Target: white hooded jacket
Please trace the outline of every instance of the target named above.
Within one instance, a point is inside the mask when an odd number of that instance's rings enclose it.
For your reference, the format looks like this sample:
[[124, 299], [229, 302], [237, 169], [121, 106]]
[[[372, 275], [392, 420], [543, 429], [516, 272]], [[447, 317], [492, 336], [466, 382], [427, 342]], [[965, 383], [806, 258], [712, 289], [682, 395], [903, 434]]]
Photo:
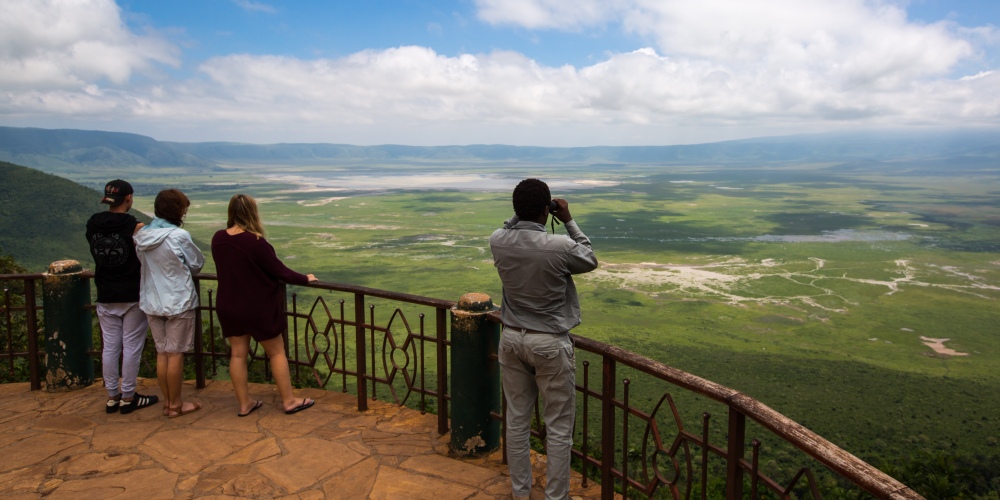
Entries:
[[140, 309], [149, 315], [160, 316], [174, 316], [198, 307], [198, 295], [192, 276], [201, 270], [205, 262], [204, 256], [195, 244], [187, 231], [159, 218], [155, 218], [150, 224], [136, 233], [134, 237], [137, 254], [141, 262]]

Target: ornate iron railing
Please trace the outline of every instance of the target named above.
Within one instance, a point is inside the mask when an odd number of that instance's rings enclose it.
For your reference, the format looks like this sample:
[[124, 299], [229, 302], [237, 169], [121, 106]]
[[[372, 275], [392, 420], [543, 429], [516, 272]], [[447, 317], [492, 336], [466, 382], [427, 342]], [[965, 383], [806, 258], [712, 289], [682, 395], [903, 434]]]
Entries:
[[[359, 410], [366, 410], [369, 399], [386, 398], [402, 406], [415, 397], [414, 406], [425, 412], [432, 406], [438, 417], [438, 429], [441, 434], [448, 432], [448, 312], [455, 302], [358, 286], [316, 281], [302, 288], [342, 295], [339, 299], [321, 295], [313, 298], [307, 312], [299, 309], [299, 294], [291, 294], [286, 349], [293, 377], [298, 380], [304, 375], [321, 387], [356, 393]], [[195, 351], [197, 386], [204, 387], [207, 369], [214, 374], [220, 360], [228, 360], [228, 350], [217, 327], [213, 290], [207, 284], [217, 279], [215, 275], [202, 274], [196, 277], [202, 291], [201, 322], [197, 325]], [[265, 362], [263, 354], [254, 350], [253, 359]], [[383, 314], [379, 307], [388, 305], [390, 310]]]
[[[821, 497], [813, 467], [801, 467], [785, 483], [772, 478], [760, 467], [761, 439], [747, 442], [748, 428], [770, 434], [769, 442], [793, 446], [804, 453], [803, 462], [815, 462], [833, 472], [843, 482], [850, 483], [876, 497], [887, 499], [916, 499], [921, 497], [909, 488], [800, 425], [745, 394], [638, 355], [594, 340], [574, 335], [578, 361], [578, 415], [573, 454], [584, 477], [584, 487], [598, 477], [603, 499], [625, 492], [628, 497], [712, 498], [721, 495], [733, 499], [771, 495], [782, 498]], [[449, 431], [448, 356], [448, 312], [455, 302], [349, 285], [321, 282], [301, 287], [302, 293], [291, 294], [287, 343], [289, 361], [296, 379], [311, 379], [318, 387], [356, 393], [359, 411], [367, 409], [369, 400], [383, 397], [401, 405], [409, 403], [438, 414], [438, 431], [443, 434]], [[34, 285], [44, 274], [0, 275], [0, 282], [21, 284], [19, 295], [4, 291], [3, 320], [5, 350], [0, 357], [13, 375], [16, 360], [27, 360], [32, 389], [41, 389], [38, 305]], [[198, 275], [202, 301], [193, 356], [198, 387], [204, 387], [207, 377], [216, 375], [229, 356], [214, 314], [213, 274]], [[683, 423], [692, 419], [677, 406], [678, 400], [721, 409], [727, 420], [724, 426], [713, 425], [711, 412], [701, 410], [699, 430], [691, 430]], [[633, 386], [644, 388], [645, 398], [633, 398]], [[28, 339], [24, 350], [15, 348], [21, 334]], [[596, 364], [602, 369], [593, 383], [591, 368]], [[544, 425], [538, 425], [533, 434], [544, 439]], [[307, 295], [308, 308], [299, 309], [300, 300]], [[253, 352], [254, 361], [266, 362], [261, 353]], [[655, 399], [648, 396], [649, 390], [661, 392]]]

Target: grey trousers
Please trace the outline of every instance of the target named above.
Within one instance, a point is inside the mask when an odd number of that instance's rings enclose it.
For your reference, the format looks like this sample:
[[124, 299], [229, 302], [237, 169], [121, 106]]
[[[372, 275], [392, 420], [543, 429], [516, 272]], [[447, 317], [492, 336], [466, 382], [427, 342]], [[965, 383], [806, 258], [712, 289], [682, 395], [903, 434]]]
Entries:
[[[102, 332], [103, 349], [102, 354], [103, 380], [109, 397], [113, 397], [120, 393], [123, 398], [132, 398], [135, 392], [142, 351], [145, 344], [147, 328], [147, 318], [137, 303], [97, 303], [97, 312]], [[119, 357], [121, 357], [121, 371], [119, 377]]]
[[547, 432], [546, 443], [547, 461], [545, 499], [560, 500], [568, 498], [569, 488], [570, 463], [575, 415], [575, 356], [572, 342], [568, 334], [528, 334], [505, 328], [500, 343], [499, 356], [504, 394], [507, 403], [506, 416], [506, 444], [513, 495], [526, 498], [530, 492], [532, 481], [532, 472], [530, 460], [530, 426], [536, 399], [541, 396], [543, 408], [542, 413]]

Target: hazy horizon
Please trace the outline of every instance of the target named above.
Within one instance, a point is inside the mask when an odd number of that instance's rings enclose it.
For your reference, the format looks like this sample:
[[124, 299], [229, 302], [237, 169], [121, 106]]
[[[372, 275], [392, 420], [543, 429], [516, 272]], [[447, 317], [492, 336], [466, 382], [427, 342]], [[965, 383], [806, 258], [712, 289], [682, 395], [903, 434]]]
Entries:
[[599, 0], [451, 0], [430, 5], [401, 1], [366, 3], [219, 1], [136, 2], [129, 0], [7, 0], [0, 7], [0, 125], [105, 130], [135, 133], [177, 142], [310, 143], [435, 146], [461, 144], [502, 144], [551, 147], [684, 145], [793, 134], [898, 127], [909, 128], [1000, 125], [1000, 4], [990, 0], [815, 0], [793, 3], [765, 0], [710, 0], [694, 5], [646, 0], [606, 2]]

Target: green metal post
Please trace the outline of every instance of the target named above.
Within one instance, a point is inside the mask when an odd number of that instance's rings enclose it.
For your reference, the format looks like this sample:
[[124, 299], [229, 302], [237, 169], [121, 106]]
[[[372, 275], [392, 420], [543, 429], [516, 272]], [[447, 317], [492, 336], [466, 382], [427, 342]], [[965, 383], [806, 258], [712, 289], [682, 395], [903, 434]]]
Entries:
[[92, 316], [87, 307], [91, 302], [89, 282], [81, 275], [83, 270], [78, 261], [64, 260], [52, 263], [43, 282], [43, 300], [46, 364], [46, 387], [47, 391], [73, 390], [90, 386], [94, 381], [94, 366], [89, 354], [93, 347], [92, 330]]
[[473, 455], [489, 453], [498, 449], [500, 440], [500, 421], [493, 418], [492, 414], [501, 414], [500, 370], [497, 354], [500, 337], [500, 325], [487, 320], [486, 314], [496, 309], [489, 296], [481, 293], [471, 293], [463, 296], [456, 306], [452, 308], [451, 343], [451, 393], [452, 397], [451, 426], [451, 451], [458, 454]]

